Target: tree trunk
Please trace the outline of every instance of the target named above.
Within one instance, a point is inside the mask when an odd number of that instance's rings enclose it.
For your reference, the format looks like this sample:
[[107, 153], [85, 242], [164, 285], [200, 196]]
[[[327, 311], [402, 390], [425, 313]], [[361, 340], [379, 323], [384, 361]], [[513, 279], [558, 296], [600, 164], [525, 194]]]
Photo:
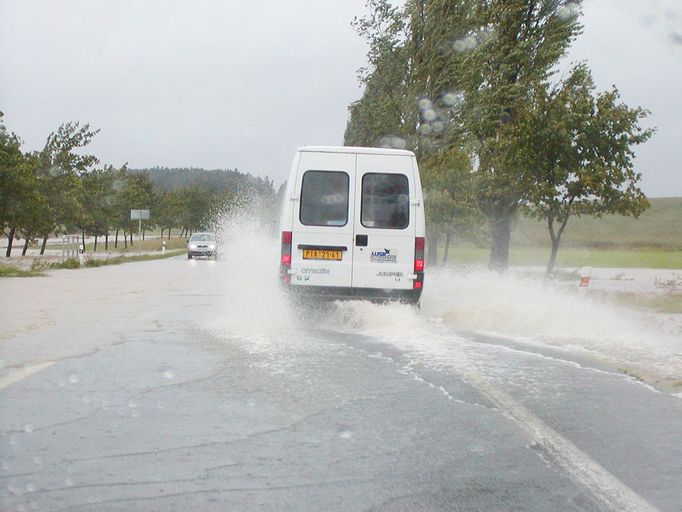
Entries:
[[97, 249], [98, 235], [95, 235], [94, 245], [93, 252], [96, 252]]
[[29, 245], [29, 236], [27, 235], [25, 235], [25, 242], [22, 251], [22, 256], [25, 256]]
[[116, 250], [118, 242], [119, 228], [116, 229], [115, 238], [115, 243], [114, 247]]
[[105, 236], [105, 251], [108, 251], [108, 231], [107, 234]]
[[443, 260], [443, 265], [447, 264], [449, 249], [451, 238], [452, 233], [447, 231], [446, 235]]
[[427, 246], [426, 264], [430, 267], [434, 267], [438, 265], [438, 237], [433, 236], [428, 238], [426, 246]]
[[546, 277], [550, 277], [553, 272], [560, 243], [561, 238], [569, 219], [568, 215], [561, 223], [558, 230], [555, 233], [554, 224], [554, 220], [551, 215], [548, 219], [548, 230], [550, 235], [551, 245], [551, 252], [545, 274]]
[[144, 227], [142, 230], [142, 238], [143, 242], [145, 240], [146, 230]]
[[169, 226], [168, 230], [168, 234], [167, 239], [170, 239], [171, 235], [171, 229]]
[[130, 246], [132, 247], [134, 246], [133, 239], [133, 234], [131, 230], [130, 235]]
[[45, 235], [43, 238], [41, 246], [40, 255], [43, 256], [45, 251], [48, 235]]
[[8, 243], [6, 251], [6, 256], [8, 259], [11, 255], [14, 237], [16, 231], [16, 227], [11, 227], [8, 235]]
[[86, 230], [82, 229], [82, 240], [83, 252], [85, 252], [85, 231]]
[[161, 228], [160, 238], [163, 239], [163, 236], [165, 228]]
[[489, 269], [500, 271], [507, 271], [509, 263], [509, 250], [511, 235], [512, 214], [504, 213], [490, 219], [489, 222], [491, 237], [492, 237], [489, 264]]
[[126, 250], [128, 246], [127, 239], [127, 235], [125, 229], [123, 231], [124, 246]]

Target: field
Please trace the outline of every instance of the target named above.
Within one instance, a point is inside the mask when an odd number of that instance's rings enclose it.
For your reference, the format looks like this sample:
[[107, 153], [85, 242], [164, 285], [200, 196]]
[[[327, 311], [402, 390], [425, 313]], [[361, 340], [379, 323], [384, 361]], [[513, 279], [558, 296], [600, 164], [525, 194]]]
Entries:
[[[590, 266], [597, 267], [682, 269], [682, 198], [650, 198], [651, 206], [639, 219], [616, 216], [607, 216], [600, 219], [586, 218], [572, 218], [567, 226], [557, 258], [557, 267], [575, 267]], [[512, 244], [510, 254], [510, 265], [546, 265], [549, 258], [549, 238], [545, 224], [521, 216], [515, 224], [512, 234]], [[463, 264], [483, 264], [487, 262], [489, 251], [487, 246], [476, 247], [455, 239], [449, 249], [448, 262]], [[439, 258], [443, 258], [443, 247], [440, 247]]]

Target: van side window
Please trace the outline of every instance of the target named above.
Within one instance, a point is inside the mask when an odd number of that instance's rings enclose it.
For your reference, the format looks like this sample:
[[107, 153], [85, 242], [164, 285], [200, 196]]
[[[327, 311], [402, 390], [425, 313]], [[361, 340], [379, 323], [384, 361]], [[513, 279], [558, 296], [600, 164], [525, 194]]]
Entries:
[[363, 176], [362, 185], [361, 222], [364, 227], [372, 228], [405, 229], [409, 224], [409, 184], [407, 176], [400, 174], [376, 173], [368, 173]]
[[349, 187], [349, 176], [345, 172], [333, 171], [317, 171], [309, 170], [303, 174], [299, 217], [301, 224], [313, 226], [346, 226], [348, 219]]

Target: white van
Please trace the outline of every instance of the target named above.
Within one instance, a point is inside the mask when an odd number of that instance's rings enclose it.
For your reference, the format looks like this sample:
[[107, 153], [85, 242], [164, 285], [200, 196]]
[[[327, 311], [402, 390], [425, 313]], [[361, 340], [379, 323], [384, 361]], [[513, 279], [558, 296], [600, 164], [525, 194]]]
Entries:
[[297, 294], [329, 299], [360, 298], [381, 301], [392, 299], [415, 304], [419, 302], [423, 286], [424, 272], [425, 218], [420, 177], [415, 156], [412, 152], [403, 150], [353, 147], [325, 147], [305, 146], [297, 149], [284, 201], [281, 225], [280, 280], [287, 289]]

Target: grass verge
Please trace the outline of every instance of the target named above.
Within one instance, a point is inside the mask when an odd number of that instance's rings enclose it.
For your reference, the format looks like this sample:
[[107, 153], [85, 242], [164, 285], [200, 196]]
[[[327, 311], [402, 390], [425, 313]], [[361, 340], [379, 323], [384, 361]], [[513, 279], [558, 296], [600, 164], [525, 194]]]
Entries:
[[30, 277], [43, 276], [44, 274], [42, 271], [33, 269], [29, 270], [23, 270], [13, 266], [6, 266], [2, 265], [4, 266], [0, 266], [0, 278], [5, 277]]
[[[585, 266], [598, 267], [672, 269], [682, 269], [682, 251], [647, 249], [634, 249], [630, 250], [620, 249], [563, 248], [559, 250], [556, 267], [581, 267]], [[549, 258], [549, 249], [527, 247], [529, 248], [512, 248], [510, 252], [510, 265], [522, 265], [545, 266]], [[487, 264], [490, 251], [486, 248], [451, 247], [448, 256], [448, 262], [467, 264]], [[442, 248], [439, 255], [443, 255]]]
[[639, 308], [643, 308], [657, 313], [682, 314], [682, 294], [672, 294], [650, 295], [631, 293], [617, 293], [610, 296], [616, 303]]

